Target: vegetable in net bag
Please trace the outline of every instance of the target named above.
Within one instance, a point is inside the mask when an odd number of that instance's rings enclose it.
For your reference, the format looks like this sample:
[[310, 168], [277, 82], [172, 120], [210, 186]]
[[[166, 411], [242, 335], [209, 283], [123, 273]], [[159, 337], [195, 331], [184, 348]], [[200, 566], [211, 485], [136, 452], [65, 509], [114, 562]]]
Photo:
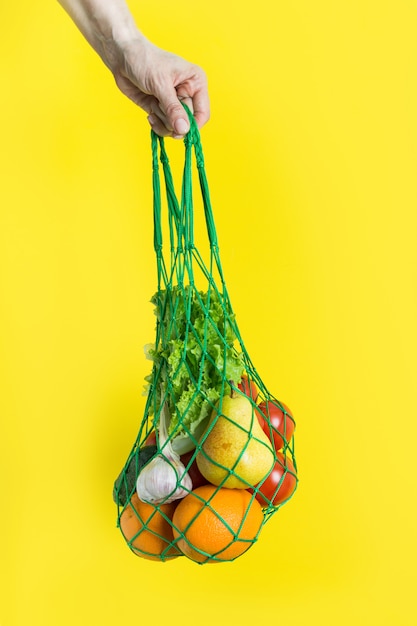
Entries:
[[[137, 438], [121, 473], [115, 482], [113, 496], [118, 508], [118, 525], [130, 549], [143, 558], [165, 562], [183, 555], [198, 563], [217, 563], [234, 560], [256, 542], [264, 524], [293, 494], [297, 485], [297, 477], [293, 436], [295, 424], [291, 411], [268, 391], [252, 362], [242, 340], [224, 280], [198, 128], [190, 110], [186, 107], [191, 126], [185, 138], [185, 160], [180, 201], [176, 195], [164, 140], [152, 131], [154, 211], [154, 244], [157, 266], [157, 289], [152, 299], [156, 317], [156, 342], [145, 347], [146, 355], [152, 362], [152, 372], [147, 378], [148, 388], [146, 405]], [[207, 233], [206, 258], [199, 252], [194, 239], [193, 154], [195, 159]], [[162, 200], [159, 159], [162, 165], [167, 213], [166, 222], [162, 221]]]

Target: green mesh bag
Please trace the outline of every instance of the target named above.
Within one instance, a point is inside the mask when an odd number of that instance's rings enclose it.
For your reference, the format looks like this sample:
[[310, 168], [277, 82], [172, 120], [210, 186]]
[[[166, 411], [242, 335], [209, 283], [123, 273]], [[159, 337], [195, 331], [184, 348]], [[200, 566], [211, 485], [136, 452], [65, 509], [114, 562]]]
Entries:
[[[114, 484], [113, 496], [118, 508], [118, 525], [130, 549], [140, 557], [164, 562], [184, 555], [199, 564], [230, 561], [237, 558], [258, 540], [262, 527], [279, 508], [292, 497], [297, 485], [297, 476], [293, 435], [295, 424], [291, 411], [267, 390], [251, 360], [240, 335], [223, 274], [198, 128], [186, 106], [191, 126], [185, 138], [185, 160], [180, 201], [174, 189], [173, 178], [163, 138], [151, 133], [153, 165], [154, 217], [154, 243], [157, 267], [157, 289], [152, 299], [156, 317], [156, 343], [145, 346], [145, 351], [152, 364], [151, 374], [147, 378], [147, 400], [138, 435], [124, 467]], [[207, 236], [199, 250], [195, 242], [194, 218], [202, 217]], [[199, 188], [200, 214], [194, 210], [193, 186]], [[164, 191], [162, 195], [159, 160], [163, 169]]]

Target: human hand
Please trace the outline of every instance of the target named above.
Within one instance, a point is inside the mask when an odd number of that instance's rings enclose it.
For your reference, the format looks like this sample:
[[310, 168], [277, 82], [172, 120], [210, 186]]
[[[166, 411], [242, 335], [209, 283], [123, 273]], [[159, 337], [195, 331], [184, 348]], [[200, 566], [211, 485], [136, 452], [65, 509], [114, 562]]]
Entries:
[[189, 119], [180, 101], [185, 102], [193, 113], [200, 128], [209, 120], [210, 110], [206, 76], [201, 68], [152, 44], [138, 29], [125, 0], [58, 0], [112, 73], [120, 90], [134, 102], [148, 113], [148, 121], [155, 132], [160, 135], [181, 138], [189, 131]]
[[181, 103], [185, 103], [193, 113], [199, 129], [209, 120], [210, 110], [206, 75], [200, 67], [157, 47], [144, 38], [138, 38], [120, 46], [114, 62], [109, 65], [120, 90], [134, 102], [148, 113], [148, 120], [153, 130], [160, 136], [170, 136], [178, 139], [183, 138], [189, 129], [189, 119]]

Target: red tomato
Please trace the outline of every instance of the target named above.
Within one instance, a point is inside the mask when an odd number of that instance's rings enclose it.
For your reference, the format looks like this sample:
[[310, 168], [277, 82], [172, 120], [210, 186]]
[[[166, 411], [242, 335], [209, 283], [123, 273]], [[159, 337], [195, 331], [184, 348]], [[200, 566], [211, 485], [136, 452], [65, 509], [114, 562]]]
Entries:
[[262, 484], [258, 487], [259, 490], [255, 497], [264, 508], [270, 504], [277, 506], [289, 498], [295, 490], [297, 482], [296, 473], [293, 464], [290, 459], [281, 453], [277, 453], [277, 460], [271, 472]]
[[[202, 475], [199, 470], [195, 460], [191, 464], [187, 471], [192, 481], [192, 486], [193, 490], [198, 487], [207, 484], [208, 482]], [[192, 457], [195, 452], [194, 450], [181, 455], [180, 459], [186, 469], [190, 462]]]
[[279, 450], [284, 447], [284, 443], [290, 441], [295, 429], [295, 423], [290, 411], [286, 405], [282, 404], [284, 411], [275, 402], [266, 400], [260, 403], [256, 411], [259, 422], [266, 435], [273, 441], [275, 449]]
[[251, 398], [255, 403], [258, 396], [258, 390], [256, 385], [254, 381], [249, 379], [245, 374], [241, 380], [242, 381], [238, 384], [238, 388], [246, 395]]

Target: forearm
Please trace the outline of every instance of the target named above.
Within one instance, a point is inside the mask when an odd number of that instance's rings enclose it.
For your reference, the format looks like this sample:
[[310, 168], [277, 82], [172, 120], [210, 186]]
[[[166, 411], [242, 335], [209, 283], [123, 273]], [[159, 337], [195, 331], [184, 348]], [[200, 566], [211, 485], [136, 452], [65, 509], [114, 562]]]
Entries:
[[119, 50], [125, 45], [133, 41], [145, 43], [146, 39], [137, 27], [131, 14], [124, 0], [113, 0], [109, 3], [105, 0], [57, 0], [69, 15], [85, 38], [100, 56], [105, 64], [112, 70], [117, 63]]

